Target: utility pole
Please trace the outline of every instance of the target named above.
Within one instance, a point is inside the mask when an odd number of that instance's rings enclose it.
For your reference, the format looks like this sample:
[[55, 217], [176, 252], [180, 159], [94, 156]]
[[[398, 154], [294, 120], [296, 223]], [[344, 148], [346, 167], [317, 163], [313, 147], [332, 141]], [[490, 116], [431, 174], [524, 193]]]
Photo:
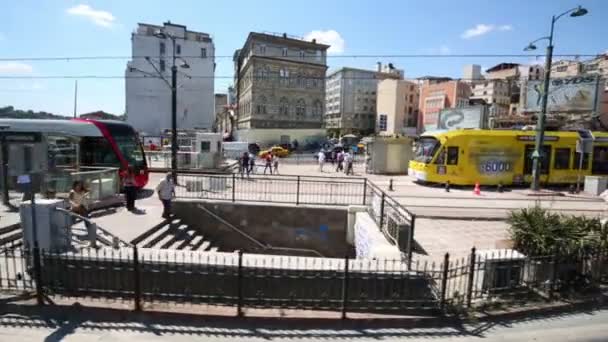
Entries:
[[75, 80], [75, 84], [74, 99], [74, 106], [73, 117], [76, 118], [77, 118], [77, 98], [78, 86], [78, 82], [79, 81]]
[[172, 65], [171, 69], [172, 75], [171, 92], [172, 90], [172, 101], [171, 105], [172, 109], [172, 130], [171, 153], [171, 168], [172, 176], [174, 184], [177, 184], [177, 156], [178, 150], [177, 127], [177, 72], [175, 48], [176, 48], [175, 43], [176, 44], [175, 38], [172, 39], [173, 46]]
[[[539, 190], [541, 163], [541, 153], [543, 145], [545, 129], [545, 121], [547, 110], [547, 106], [550, 83], [551, 68], [552, 64], [553, 44], [554, 26], [557, 20], [566, 14], [570, 14], [571, 17], [577, 17], [582, 16], [588, 13], [586, 9], [579, 6], [552, 17], [550, 32], [550, 36], [540, 38], [530, 43], [524, 50], [528, 51], [536, 49], [535, 42], [542, 40], [548, 40], [548, 45], [546, 51], [545, 71], [543, 85], [542, 89], [541, 108], [537, 121], [536, 129], [535, 146], [532, 156], [532, 184], [531, 188], [534, 192]], [[550, 156], [544, 156], [544, 158], [550, 158]]]

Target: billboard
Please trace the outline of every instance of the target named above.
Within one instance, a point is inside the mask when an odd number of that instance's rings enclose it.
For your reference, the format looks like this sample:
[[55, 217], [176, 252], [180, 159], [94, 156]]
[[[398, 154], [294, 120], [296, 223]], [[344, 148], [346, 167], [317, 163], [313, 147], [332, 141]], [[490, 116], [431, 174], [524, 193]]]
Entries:
[[440, 111], [437, 124], [436, 129], [441, 130], [448, 130], [470, 128], [481, 128], [479, 129], [487, 128], [487, 113], [486, 106], [481, 105], [479, 106], [472, 106], [468, 107], [444, 109]]
[[[596, 98], [597, 94], [598, 80], [596, 76], [575, 76], [577, 77], [558, 78], [550, 80], [547, 107], [548, 112], [586, 111], [591, 112], [595, 111], [596, 107]], [[540, 112], [543, 90], [543, 82], [539, 80], [537, 81], [528, 81], [526, 88], [526, 104], [523, 112]]]

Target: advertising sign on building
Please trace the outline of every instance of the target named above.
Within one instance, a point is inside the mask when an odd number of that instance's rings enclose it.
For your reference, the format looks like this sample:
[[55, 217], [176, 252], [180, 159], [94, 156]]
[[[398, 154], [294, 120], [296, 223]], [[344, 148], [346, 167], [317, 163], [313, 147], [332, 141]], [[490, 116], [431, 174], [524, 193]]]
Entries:
[[448, 130], [470, 128], [476, 128], [480, 129], [487, 128], [487, 111], [485, 106], [471, 106], [469, 107], [444, 109], [440, 111], [437, 126], [437, 130]]
[[[547, 112], [587, 111], [592, 113], [596, 108], [596, 98], [597, 94], [598, 80], [596, 76], [578, 76], [574, 77], [551, 79], [549, 89], [547, 107]], [[526, 88], [526, 104], [524, 110], [526, 112], [537, 112], [541, 111], [541, 106], [543, 90], [543, 82], [539, 80], [537, 81], [528, 81]]]

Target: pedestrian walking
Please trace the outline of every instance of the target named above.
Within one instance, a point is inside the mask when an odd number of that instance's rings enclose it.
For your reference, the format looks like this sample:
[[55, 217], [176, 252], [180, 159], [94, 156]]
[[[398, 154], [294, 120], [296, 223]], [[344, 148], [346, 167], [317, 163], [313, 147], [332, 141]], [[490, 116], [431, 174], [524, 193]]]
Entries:
[[248, 168], [249, 173], [254, 174], [255, 174], [255, 156], [253, 153], [249, 153], [249, 170]]
[[273, 170], [272, 163], [273, 156], [271, 152], [268, 152], [264, 157], [265, 165], [264, 170], [264, 174], [266, 174], [266, 171], [269, 170], [271, 175], [273, 174]]
[[325, 161], [325, 153], [323, 151], [319, 151], [318, 155], [319, 171], [324, 173], [323, 168]]
[[351, 153], [347, 152], [346, 152], [344, 156], [344, 161], [346, 164], [346, 175], [348, 175], [350, 174], [354, 175], [353, 166], [353, 157]]
[[133, 166], [129, 166], [125, 177], [123, 181], [123, 185], [125, 193], [126, 201], [126, 207], [128, 211], [135, 211], [135, 203], [137, 191], [135, 180], [135, 172]]
[[336, 172], [344, 171], [343, 170], [344, 158], [344, 154], [341, 150], [337, 155], [337, 163]]
[[157, 185], [156, 190], [159, 198], [162, 203], [163, 207], [162, 218], [166, 219], [170, 218], [171, 212], [171, 204], [172, 200], [175, 195], [175, 185], [174, 185], [171, 173], [168, 173], [164, 179]]
[[337, 154], [335, 150], [334, 149], [331, 153], [331, 164], [334, 165], [335, 165], [337, 157]]
[[278, 175], [279, 173], [278, 169], [279, 165], [279, 157], [275, 155], [272, 159], [274, 169], [274, 173]]
[[240, 168], [241, 178], [244, 178], [244, 176], [246, 173], [248, 178], [249, 176], [249, 153], [245, 152], [243, 152], [243, 154], [241, 157], [240, 164]]

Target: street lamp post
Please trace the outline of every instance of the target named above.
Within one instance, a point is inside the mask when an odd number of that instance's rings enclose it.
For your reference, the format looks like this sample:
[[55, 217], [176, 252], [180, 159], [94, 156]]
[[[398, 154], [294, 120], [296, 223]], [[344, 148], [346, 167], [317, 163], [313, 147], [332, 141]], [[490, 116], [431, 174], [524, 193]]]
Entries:
[[[174, 184], [177, 184], [177, 156], [178, 152], [177, 115], [177, 71], [176, 40], [178, 38], [162, 30], [158, 30], [154, 35], [158, 38], [163, 39], [169, 38], [172, 43], [172, 55], [171, 78], [171, 83], [170, 85], [172, 98], [171, 101], [171, 172]], [[181, 57], [182, 63], [181, 67], [185, 68], [189, 68], [189, 66]], [[162, 74], [159, 71], [159, 73], [162, 78]]]
[[540, 171], [541, 163], [541, 151], [544, 139], [545, 124], [551, 71], [553, 48], [553, 42], [554, 26], [556, 21], [563, 16], [569, 13], [571, 17], [576, 17], [585, 15], [588, 11], [580, 6], [566, 11], [559, 15], [552, 17], [550, 33], [549, 37], [542, 37], [530, 43], [524, 50], [528, 51], [537, 49], [534, 43], [545, 39], [549, 41], [546, 51], [545, 71], [542, 91], [541, 106], [541, 111], [537, 119], [535, 143], [535, 148], [532, 157], [532, 190], [537, 191], [539, 190]]

